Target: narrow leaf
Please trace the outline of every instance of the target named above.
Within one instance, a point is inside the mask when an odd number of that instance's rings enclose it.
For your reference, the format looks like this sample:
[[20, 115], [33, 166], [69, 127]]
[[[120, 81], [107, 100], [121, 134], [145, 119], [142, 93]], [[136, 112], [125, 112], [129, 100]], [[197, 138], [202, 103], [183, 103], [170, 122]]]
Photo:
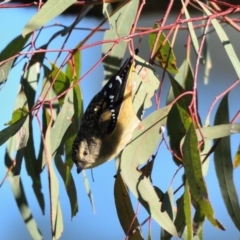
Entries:
[[7, 79], [10, 71], [12, 67], [12, 65], [14, 61], [14, 59], [12, 59], [0, 65], [0, 85], [6, 82]]
[[162, 204], [159, 199], [149, 179], [144, 176], [141, 172], [137, 170], [138, 166], [144, 163], [148, 160], [155, 150], [161, 135], [160, 132], [160, 127], [165, 124], [167, 115], [170, 109], [169, 106], [165, 108], [155, 112], [141, 122], [134, 132], [132, 140], [123, 151], [121, 155], [121, 174], [125, 183], [135, 196], [143, 205], [149, 213], [154, 220], [162, 227], [167, 231], [174, 236], [178, 236], [174, 225], [167, 213], [161, 211]]
[[[199, 47], [198, 40], [196, 34], [194, 30], [193, 23], [190, 21], [188, 21], [187, 26], [188, 24], [189, 33], [191, 37], [191, 40], [193, 44], [194, 49], [196, 54], [198, 54]], [[188, 11], [183, 0], [181, 0], [181, 1], [183, 8], [186, 18], [186, 19], [190, 19], [190, 16]]]
[[56, 239], [59, 239], [63, 231], [63, 222], [60, 204], [59, 203], [59, 183], [52, 164], [52, 154], [51, 156], [52, 149], [52, 145], [54, 146], [53, 142], [57, 139], [52, 136], [53, 132], [48, 127], [48, 129], [45, 136], [45, 145], [44, 143], [45, 150], [45, 155], [48, 171], [49, 186], [50, 202], [50, 211], [51, 223], [52, 237]]
[[200, 206], [195, 206], [195, 210], [196, 210], [194, 215], [193, 222], [193, 232], [194, 236], [198, 235], [199, 239], [202, 239], [203, 228], [203, 224], [205, 219], [205, 217], [200, 208], [198, 207]]
[[132, 94], [133, 98], [133, 107], [139, 118], [140, 120], [142, 117], [143, 113], [145, 109], [149, 108], [153, 105], [152, 104], [151, 100], [159, 86], [159, 81], [155, 71], [153, 67], [147, 62], [143, 59], [138, 56], [135, 56], [135, 68], [132, 73], [133, 81], [134, 85]]
[[19, 35], [8, 44], [2, 51], [0, 55], [0, 63], [5, 60], [16, 55], [16, 58], [19, 55], [17, 55], [22, 49], [28, 40], [30, 36], [31, 35], [27, 35], [24, 39], [21, 35]]
[[[72, 121], [66, 133], [65, 150], [65, 154], [66, 158], [65, 162], [71, 169], [73, 165], [71, 154], [73, 142], [76, 137], [78, 131], [80, 126], [80, 120], [83, 114], [83, 102], [81, 89], [79, 84], [78, 84], [73, 87], [73, 99], [74, 113], [72, 117]], [[66, 70], [66, 74], [68, 78], [73, 83], [71, 84], [75, 84], [77, 80], [78, 80], [80, 76], [80, 72], [81, 52], [77, 51], [72, 57], [70, 61], [68, 62]]]
[[[58, 100], [55, 92], [51, 86], [51, 83], [45, 76], [43, 80], [43, 85], [39, 99], [43, 99], [46, 101], [51, 101], [52, 106], [54, 106], [54, 108], [50, 108], [49, 104], [47, 102], [44, 104], [44, 108], [53, 119], [55, 121], [60, 108], [59, 102]], [[53, 99], [55, 100], [52, 100]]]
[[[211, 20], [212, 24], [215, 29], [218, 36], [225, 49], [230, 61], [231, 62], [236, 73], [239, 79], [240, 77], [240, 67], [239, 69], [240, 63], [238, 57], [235, 50], [234, 51], [233, 45], [232, 45], [230, 40], [224, 30], [220, 24], [217, 19], [215, 19], [211, 18]], [[209, 16], [212, 14], [204, 5], [204, 4], [199, 1], [198, 2], [198, 3], [202, 8], [207, 15]]]
[[[41, 60], [42, 53], [39, 53], [36, 57], [36, 55], [33, 56], [29, 62], [29, 64], [28, 68], [24, 73], [21, 80], [21, 84], [23, 85], [23, 89], [27, 98], [28, 106], [29, 104], [29, 109], [32, 109], [34, 105], [35, 101], [36, 92], [39, 79], [40, 75], [40, 67], [42, 63]], [[27, 62], [23, 68], [23, 70], [26, 69], [27, 65]]]
[[83, 169], [82, 173], [84, 184], [86, 192], [89, 198], [90, 202], [91, 203], [93, 212], [95, 213], [95, 209], [93, 195], [91, 190], [90, 187], [89, 181], [86, 175], [85, 169], [84, 171]]
[[27, 228], [30, 235], [31, 235], [32, 239], [40, 240], [43, 239], [42, 235], [39, 229], [38, 228], [33, 216], [30, 208], [27, 201], [25, 193], [20, 176], [18, 176], [8, 175], [8, 179], [10, 183], [11, 188], [15, 199], [19, 210], [24, 222], [25, 222]]
[[194, 80], [193, 71], [191, 65], [191, 63], [187, 60], [189, 59], [185, 59], [179, 69], [178, 72], [174, 77], [175, 80], [182, 86], [185, 91], [193, 91], [194, 85]]
[[[8, 76], [9, 73], [15, 60], [18, 56], [18, 54], [22, 49], [28, 40], [30, 36], [31, 35], [27, 35], [24, 39], [21, 35], [14, 39], [4, 48], [0, 54], [0, 80], [0, 84], [7, 80]], [[9, 59], [7, 62], [1, 64], [2, 61], [6, 60]], [[13, 58], [10, 57], [15, 57]], [[10, 59], [8, 58], [12, 58]]]
[[[191, 120], [189, 112], [188, 107], [191, 102], [191, 100], [192, 96], [188, 95], [184, 95], [186, 96], [181, 97], [173, 106], [170, 111], [168, 116], [167, 123], [168, 134], [170, 139], [170, 144], [171, 148], [177, 156], [181, 157], [182, 153], [181, 152], [180, 143], [190, 125], [192, 120]], [[182, 95], [185, 91], [183, 87], [169, 74], [169, 80], [170, 78], [173, 93], [174, 99]], [[181, 164], [181, 163], [177, 157], [173, 156], [173, 158], [176, 164]]]
[[[109, 30], [105, 31], [104, 40], [115, 39], [122, 37], [128, 36], [129, 34], [136, 16], [139, 4], [139, 0], [134, 0], [126, 2], [121, 2], [119, 6], [115, 12], [110, 16], [110, 22], [114, 24], [111, 25]], [[102, 51], [104, 55], [115, 45], [111, 52], [105, 59], [103, 63], [104, 65], [104, 72], [105, 80], [108, 80], [110, 76], [112, 76], [119, 68], [125, 52], [128, 43], [124, 41], [119, 44], [107, 43], [103, 44]]]
[[27, 115], [23, 117], [19, 120], [10, 126], [6, 128], [1, 131], [0, 132], [0, 146], [4, 143], [11, 137], [16, 134], [23, 125], [26, 120], [28, 116], [29, 115]]
[[77, 193], [76, 190], [75, 183], [73, 178], [69, 167], [64, 163], [63, 162], [60, 155], [58, 154], [56, 154], [55, 159], [55, 164], [57, 168], [57, 169], [61, 176], [65, 186], [65, 189], [67, 193], [70, 202], [71, 210], [71, 217], [75, 216], [78, 211]]
[[28, 140], [26, 148], [25, 146], [24, 156], [26, 169], [29, 176], [31, 177], [32, 181], [32, 186], [39, 205], [41, 209], [43, 214], [45, 213], [45, 205], [44, 196], [42, 192], [41, 174], [42, 167], [41, 166], [41, 161], [38, 161], [36, 158], [34, 144], [33, 131], [32, 127], [32, 123], [30, 123], [29, 128], [29, 138]]
[[[81, 66], [81, 51], [76, 51], [72, 56], [72, 57], [67, 64], [66, 70], [65, 73], [69, 80], [70, 79], [72, 83], [73, 81], [74, 83], [80, 78]], [[76, 47], [76, 48], [83, 44], [82, 43], [81, 41]]]
[[77, 85], [73, 87], [73, 98], [74, 114], [73, 114], [71, 123], [66, 133], [65, 150], [66, 159], [65, 161], [67, 165], [72, 169], [73, 163], [71, 155], [72, 147], [74, 140], [75, 139], [80, 126], [80, 120], [83, 114], [83, 102], [81, 90], [79, 85]]
[[[29, 233], [33, 239], [43, 239], [41, 233], [38, 228], [33, 216], [26, 197], [25, 193], [20, 176], [21, 165], [22, 161], [24, 148], [17, 151], [17, 155], [16, 157], [12, 157], [16, 149], [14, 142], [16, 142], [16, 136], [13, 136], [8, 143], [7, 148], [5, 155], [5, 164], [8, 169], [12, 168], [12, 170], [8, 172], [8, 178], [17, 206], [25, 224], [29, 232]], [[16, 159], [14, 168], [11, 167], [13, 166], [13, 158], [15, 158]]]
[[[185, 129], [185, 131], [188, 130], [189, 127], [192, 121], [190, 116], [188, 108], [191, 102], [192, 97], [191, 95], [187, 95], [182, 97], [177, 101], [177, 106], [179, 113], [180, 118], [183, 125]], [[184, 90], [178, 82], [169, 74], [169, 79], [170, 79], [174, 95], [175, 99], [176, 98], [180, 96], [185, 92]]]
[[[24, 157], [27, 174], [31, 177], [32, 181], [32, 187], [37, 200], [43, 214], [44, 214], [45, 210], [45, 204], [44, 197], [42, 192], [41, 173], [42, 168], [41, 167], [41, 162], [36, 159], [35, 147], [34, 138], [33, 124], [32, 122], [33, 116], [29, 114], [29, 122], [27, 127], [29, 130], [29, 136], [27, 144], [24, 150]], [[29, 109], [32, 109], [35, 103], [35, 99], [37, 87], [40, 75], [40, 67], [44, 58], [44, 53], [37, 53], [39, 54], [34, 54], [31, 58], [29, 62], [24, 65], [23, 70], [24, 72], [21, 81], [22, 87], [26, 97]], [[27, 66], [27, 70], [25, 70], [26, 68]]]
[[[171, 149], [175, 154], [176, 155], [181, 158], [182, 153], [181, 152], [180, 144], [182, 140], [186, 133], [186, 131], [182, 123], [180, 116], [179, 111], [176, 104], [174, 104], [171, 109], [168, 115], [167, 122], [167, 132], [169, 137], [169, 141]], [[175, 157], [177, 156], [172, 156], [174, 161], [177, 165], [182, 164], [182, 163], [179, 158]]]
[[8, 122], [4, 124], [5, 126], [14, 124], [16, 122], [22, 118], [23, 117], [27, 115], [28, 113], [27, 109], [23, 107], [24, 108], [19, 108], [15, 110], [14, 111], [12, 114], [12, 119]]
[[185, 208], [184, 201], [184, 193], [179, 199], [178, 198], [176, 202], [177, 204], [177, 212], [176, 217], [174, 223], [177, 229], [178, 233], [180, 233], [181, 238], [182, 236], [183, 231], [184, 233], [184, 229], [186, 225], [186, 219], [184, 211], [184, 206]]
[[[221, 139], [218, 143], [214, 153], [214, 162], [217, 176], [222, 196], [229, 215], [237, 228], [240, 230], [240, 210], [239, 201], [236, 188], [233, 179], [233, 166], [231, 156], [231, 146], [229, 136]], [[222, 100], [217, 110], [214, 124], [221, 124], [228, 123], [229, 121], [228, 98], [227, 94]]]
[[[157, 43], [156, 45], [155, 52], [153, 53], [162, 68], [165, 69], [169, 72], [175, 74], [179, 71], [178, 70], [176, 66], [176, 59], [174, 54], [170, 43], [168, 39], [166, 39], [166, 37], [163, 32], [161, 32]], [[152, 51], [155, 44], [158, 33], [151, 33], [149, 36], [149, 46]], [[156, 22], [153, 28], [154, 29], [159, 28], [159, 26]]]
[[183, 146], [183, 162], [185, 170], [186, 177], [188, 181], [191, 194], [193, 198], [197, 203], [203, 213], [213, 225], [223, 230], [224, 228], [218, 221], [218, 220], [214, 218], [214, 213], [210, 202], [209, 202], [207, 190], [203, 176], [202, 172], [201, 161], [199, 152], [198, 147], [198, 142], [196, 132], [194, 128], [193, 123], [187, 132], [185, 140]]
[[192, 225], [191, 208], [191, 199], [190, 192], [189, 188], [188, 181], [186, 181], [184, 195], [184, 211], [186, 224], [187, 232], [187, 240], [192, 240], [193, 236]]
[[[162, 206], [161, 211], [166, 211], [171, 219], [172, 220], [174, 220], [176, 216], [175, 215], [175, 209], [174, 200], [173, 189], [171, 185], [166, 193], [161, 193], [161, 191], [158, 187], [154, 186], [154, 188], [157, 194], [158, 194], [159, 200], [160, 198], [162, 202]], [[161, 229], [161, 239], [167, 240], [168, 239], [169, 239], [170, 234], [162, 228]]]
[[[118, 218], [123, 229], [125, 233], [129, 240], [134, 240], [143, 239], [140, 232], [139, 231], [138, 226], [139, 228], [139, 223], [135, 213], [134, 212], [131, 202], [129, 194], [120, 174], [118, 173], [116, 176], [116, 178], [114, 186], [114, 195], [116, 210], [117, 210]], [[132, 231], [137, 230], [134, 232]]]
[[74, 108], [73, 103], [73, 91], [74, 90], [70, 89], [67, 94], [65, 98], [63, 106], [59, 114], [58, 115], [56, 120], [51, 130], [51, 142], [52, 146], [51, 148], [53, 156], [56, 152], [56, 151], [60, 144], [65, 133], [71, 123], [71, 119], [73, 115], [74, 110], [72, 109]]
[[[51, 82], [54, 81], [53, 87], [54, 91], [57, 96], [64, 92], [65, 91], [70, 87], [70, 80], [64, 72], [59, 68], [55, 65], [52, 64], [51, 76], [50, 80]], [[62, 105], [64, 100], [65, 95], [64, 95], [59, 98], [58, 99], [60, 103], [60, 105]]]
[[[230, 124], [222, 124], [214, 126], [204, 127], [196, 130], [197, 136], [199, 141], [202, 140], [202, 136], [203, 136], [205, 141], [207, 140], [211, 140], [220, 138], [224, 137], [229, 136], [236, 133], [240, 133], [240, 123], [232, 123], [234, 124], [228, 123]], [[201, 130], [201, 134], [200, 132]]]
[[114, 24], [111, 22], [110, 15], [112, 13], [113, 9], [111, 3], [107, 3], [104, 1], [103, 0], [103, 5], [102, 12], [105, 17], [106, 18], [107, 18], [111, 26], [112, 25]]
[[48, 22], [59, 15], [65, 10], [69, 7], [74, 3], [77, 1], [75, 0], [67, 0], [69, 1], [61, 0], [48, 0], [42, 7], [30, 20], [25, 26], [22, 32], [23, 37], [24, 37], [29, 33], [43, 26]]

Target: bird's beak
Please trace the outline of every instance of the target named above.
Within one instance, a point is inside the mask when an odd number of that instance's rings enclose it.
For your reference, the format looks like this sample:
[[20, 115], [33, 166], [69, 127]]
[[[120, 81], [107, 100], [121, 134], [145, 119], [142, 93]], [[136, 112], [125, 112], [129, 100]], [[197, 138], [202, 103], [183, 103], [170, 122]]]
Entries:
[[80, 172], [81, 174], [82, 168], [81, 166], [77, 166], [77, 171], [78, 175]]

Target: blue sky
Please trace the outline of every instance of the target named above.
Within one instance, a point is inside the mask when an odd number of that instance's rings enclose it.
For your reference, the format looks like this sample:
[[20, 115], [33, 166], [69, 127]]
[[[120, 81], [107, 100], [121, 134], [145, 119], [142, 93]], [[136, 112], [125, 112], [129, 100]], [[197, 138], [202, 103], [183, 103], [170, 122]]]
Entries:
[[[59, 179], [60, 187], [60, 200], [63, 212], [64, 224], [64, 231], [61, 239], [96, 239], [124, 239], [124, 234], [120, 226], [116, 213], [113, 194], [114, 176], [116, 171], [114, 160], [94, 169], [94, 183], [91, 179], [91, 171], [87, 171], [94, 199], [96, 214], [92, 212], [91, 205], [85, 191], [82, 176], [76, 174], [75, 167], [73, 170], [73, 175], [77, 188], [79, 203], [79, 211], [76, 217], [71, 220], [70, 207], [61, 179]], [[7, 180], [0, 190], [0, 210], [1, 214], [0, 219], [0, 235], [2, 239], [20, 239], [31, 239], [19, 213], [8, 182]], [[209, 196], [215, 211], [216, 218], [226, 227], [227, 231], [223, 232], [215, 228], [206, 221], [204, 231], [205, 239], [227, 239], [225, 238], [235, 239], [239, 238], [239, 233], [234, 226], [227, 214], [220, 192], [216, 178], [213, 163], [213, 159], [211, 157], [209, 171], [206, 180], [209, 191]], [[199, 102], [200, 114], [204, 120], [209, 106], [215, 96], [219, 94], [232, 82], [236, 79], [234, 72], [224, 70], [224, 67], [231, 69], [227, 62], [226, 56], [221, 57], [216, 56], [217, 68], [213, 67], [213, 77], [218, 80], [206, 86], [200, 83]], [[8, 42], [21, 33], [22, 29], [29, 19], [35, 13], [35, 9], [0, 9], [0, 26], [1, 32], [0, 51], [4, 48]], [[32, 190], [32, 186], [31, 179], [27, 176], [24, 163], [21, 175], [23, 179], [24, 186], [28, 201], [36, 221], [45, 239], [50, 239], [50, 223], [49, 214], [47, 174], [45, 169], [41, 177], [43, 184], [43, 191], [46, 203], [45, 216], [42, 215]], [[23, 65], [21, 64], [11, 71], [7, 82], [0, 92], [0, 107], [1, 111], [0, 124], [0, 129], [4, 128], [4, 124], [10, 120], [15, 98], [19, 89], [19, 83], [21, 70]], [[153, 174], [153, 178], [155, 183], [164, 191], [168, 190], [173, 175], [177, 168], [173, 163], [170, 155], [166, 148], [162, 147], [155, 167], [159, 170]], [[101, 83], [99, 76], [103, 76], [103, 68], [99, 65], [81, 84], [84, 96], [85, 107], [96, 92], [100, 89]], [[101, 45], [91, 49], [82, 51], [82, 75], [96, 62], [101, 58]], [[239, 87], [230, 94], [230, 112], [232, 117], [239, 108], [234, 102], [239, 93]], [[74, 47], [84, 36], [85, 32], [81, 31], [76, 31], [67, 44], [68, 48]], [[4, 157], [6, 144], [0, 147], [0, 156], [2, 156], [2, 165], [0, 168], [0, 180], [5, 176]], [[82, 21], [78, 27], [93, 27], [97, 24], [97, 19], [88, 19]], [[159, 239], [159, 229], [156, 223], [152, 220], [153, 239]], [[73, 21], [73, 17], [59, 17], [56, 21], [68, 25]], [[234, 155], [239, 143], [239, 136], [232, 137], [232, 147]], [[144, 221], [147, 216], [143, 207], [140, 207], [139, 218], [139, 222]], [[46, 42], [52, 30], [50, 30], [41, 36], [42, 43]], [[178, 174], [173, 184], [174, 188], [178, 187], [181, 174]], [[94, 35], [90, 42], [101, 39], [102, 33]], [[54, 49], [64, 40], [58, 39], [54, 43]], [[145, 21], [141, 23], [152, 27], [152, 22]], [[143, 229], [145, 239], [147, 235], [147, 224]], [[135, 210], [137, 206], [137, 201], [132, 197]], [[236, 181], [240, 173], [238, 169], [235, 173]], [[49, 57], [54, 60], [54, 53]], [[237, 184], [238, 193], [240, 193], [240, 188]], [[214, 41], [214, 45], [219, 44]], [[211, 94], [207, 93], [211, 90]]]

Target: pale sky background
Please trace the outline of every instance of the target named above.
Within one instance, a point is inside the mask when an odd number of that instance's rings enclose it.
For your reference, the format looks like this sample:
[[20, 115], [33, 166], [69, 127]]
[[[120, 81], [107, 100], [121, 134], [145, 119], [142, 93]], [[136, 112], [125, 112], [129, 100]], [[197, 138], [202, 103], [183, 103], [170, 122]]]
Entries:
[[[91, 171], [87, 171], [94, 200], [96, 215], [92, 211], [91, 206], [84, 187], [82, 175], [77, 175], [75, 166], [72, 171], [77, 188], [79, 207], [79, 212], [71, 221], [70, 205], [61, 179], [59, 180], [60, 186], [60, 200], [63, 213], [64, 225], [64, 230], [61, 239], [86, 239], [90, 240], [101, 239], [107, 240], [118, 239], [124, 239], [124, 234], [119, 223], [116, 213], [113, 193], [114, 177], [116, 171], [114, 160], [95, 168], [93, 172], [95, 181], [93, 183], [91, 179]], [[210, 47], [214, 48], [213, 53], [219, 52], [212, 59], [217, 62], [213, 67], [211, 83], [206, 87], [200, 82], [199, 103], [200, 115], [204, 123], [207, 111], [215, 96], [221, 93], [228, 86], [236, 80], [236, 76], [218, 39], [214, 38]], [[228, 215], [224, 206], [215, 174], [213, 159], [211, 156], [209, 171], [206, 180], [209, 192], [209, 197], [213, 205], [216, 217], [224, 226], [227, 230], [223, 232], [215, 228], [207, 221], [205, 222], [204, 233], [204, 239], [239, 239], [240, 235]], [[19, 212], [12, 194], [8, 181], [6, 181], [0, 190], [0, 238], [9, 240], [22, 239], [26, 240], [31, 239]], [[0, 26], [1, 32], [0, 51], [5, 47], [8, 42], [20, 34], [24, 26], [35, 12], [35, 9], [0, 9]], [[46, 205], [45, 213], [47, 214], [43, 217], [32, 189], [32, 184], [31, 179], [27, 176], [24, 163], [23, 163], [21, 176], [28, 201], [35, 219], [44, 239], [50, 239], [51, 235], [49, 214], [48, 189], [46, 169], [43, 171], [42, 178], [43, 191]], [[7, 82], [0, 92], [0, 107], [1, 111], [0, 124], [0, 131], [4, 128], [4, 123], [8, 122], [11, 118], [12, 111], [19, 86], [20, 75], [23, 63], [13, 69], [10, 74]], [[165, 147], [162, 144], [155, 167], [158, 172], [154, 171], [153, 178], [154, 183], [160, 187], [162, 191], [167, 191], [170, 185], [172, 177], [177, 169]], [[98, 78], [103, 75], [103, 68], [99, 65], [81, 84], [84, 97], [84, 106], [86, 107], [90, 100], [100, 88], [102, 79]], [[96, 62], [101, 58], [101, 46], [97, 46], [92, 49], [82, 51], [82, 75]], [[237, 105], [236, 99], [239, 99], [239, 86], [230, 95], [230, 119], [239, 109], [239, 104]], [[86, 32], [82, 31], [75, 31], [68, 42], [67, 47], [72, 48], [83, 39]], [[6, 171], [4, 163], [4, 156], [6, 144], [0, 146], [0, 154], [2, 161], [0, 169], [0, 182], [5, 175]], [[82, 27], [95, 27], [98, 21], [97, 19], [88, 19], [83, 21], [77, 26]], [[232, 138], [232, 155], [234, 156], [240, 139], [238, 134]], [[153, 239], [159, 239], [159, 228], [156, 223], [152, 220], [152, 229]], [[74, 17], [58, 17], [57, 21], [66, 25], [72, 23]], [[160, 18], [153, 16], [152, 18], [140, 22], [140, 26], [153, 26], [154, 20]], [[239, 168], [234, 174], [238, 194], [240, 193], [239, 178]], [[140, 207], [139, 218], [140, 224], [147, 216], [143, 207]], [[45, 32], [41, 37], [42, 43], [46, 43], [53, 30], [49, 30], [49, 33]], [[182, 172], [181, 170], [173, 184], [174, 190], [178, 187]], [[103, 33], [99, 33], [94, 35], [89, 42], [94, 42], [102, 38]], [[56, 49], [59, 45], [64, 40], [59, 38], [50, 45]], [[232, 31], [234, 41], [239, 42], [240, 36]], [[148, 223], [143, 228], [144, 239], [147, 237]], [[145, 51], [140, 47], [140, 56], [147, 58]], [[182, 41], [176, 51], [184, 51]], [[133, 206], [135, 210], [137, 206], [137, 201], [133, 199]], [[51, 54], [50, 58], [53, 60], [56, 55]], [[167, 86], [165, 86], [165, 94], [167, 94]], [[147, 43], [142, 41], [142, 46]], [[213, 116], [210, 121], [213, 122]]]

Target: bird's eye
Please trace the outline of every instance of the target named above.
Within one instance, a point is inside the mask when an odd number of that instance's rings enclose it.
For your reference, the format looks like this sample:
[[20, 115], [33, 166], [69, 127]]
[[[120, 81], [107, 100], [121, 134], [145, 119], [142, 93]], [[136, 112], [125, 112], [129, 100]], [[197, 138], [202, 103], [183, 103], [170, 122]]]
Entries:
[[88, 151], [85, 150], [83, 153], [84, 156], [87, 156], [88, 155]]

